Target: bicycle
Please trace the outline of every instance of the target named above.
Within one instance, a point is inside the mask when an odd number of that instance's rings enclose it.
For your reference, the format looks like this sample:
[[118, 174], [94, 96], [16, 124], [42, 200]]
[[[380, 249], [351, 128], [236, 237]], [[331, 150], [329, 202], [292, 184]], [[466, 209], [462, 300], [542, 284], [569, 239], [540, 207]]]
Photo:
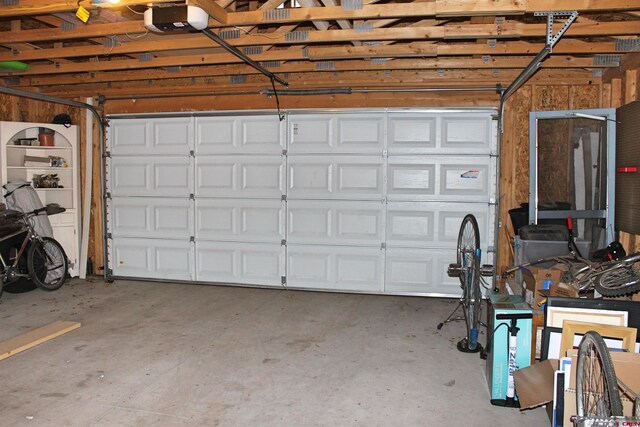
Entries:
[[65, 209], [55, 204], [50, 204], [45, 207], [24, 213], [16, 210], [5, 210], [0, 213], [0, 294], [1, 296], [4, 285], [24, 278], [32, 280], [39, 288], [48, 291], [53, 291], [58, 289], [65, 283], [69, 276], [68, 267], [68, 260], [63, 248], [55, 239], [38, 235], [34, 228], [31, 219], [40, 214], [54, 215], [65, 211]]
[[[480, 265], [481, 254], [479, 229], [475, 215], [468, 214], [463, 219], [458, 235], [456, 255], [457, 262], [449, 265], [447, 272], [450, 277], [459, 277], [462, 289], [462, 295], [458, 304], [446, 320], [437, 325], [438, 331], [447, 323], [451, 321], [465, 320], [467, 331], [467, 336], [457, 343], [457, 349], [462, 352], [469, 352], [473, 353], [482, 351], [482, 346], [478, 343], [479, 327], [482, 323], [481, 319], [482, 293], [480, 288], [481, 276], [493, 276], [493, 267]], [[459, 306], [463, 308], [464, 316], [453, 318]]]
[[564, 265], [565, 270], [562, 276], [562, 282], [574, 284], [581, 293], [594, 289], [604, 296], [621, 296], [635, 293], [640, 291], [640, 252], [615, 260], [611, 260], [600, 262], [589, 261], [575, 253], [545, 258], [525, 263], [506, 270], [502, 275], [504, 279], [519, 269], [550, 262], [555, 262]]
[[626, 417], [622, 420], [640, 420], [640, 418], [636, 418], [640, 413], [640, 396], [633, 391], [617, 378], [612, 360], [608, 349], [601, 335], [594, 331], [589, 331], [583, 337], [579, 346], [576, 370], [576, 402], [577, 416], [573, 417], [574, 421], [577, 425], [596, 425], [586, 421], [605, 421], [623, 416], [623, 408], [619, 390], [619, 386], [625, 395], [631, 397], [634, 401], [633, 417]]

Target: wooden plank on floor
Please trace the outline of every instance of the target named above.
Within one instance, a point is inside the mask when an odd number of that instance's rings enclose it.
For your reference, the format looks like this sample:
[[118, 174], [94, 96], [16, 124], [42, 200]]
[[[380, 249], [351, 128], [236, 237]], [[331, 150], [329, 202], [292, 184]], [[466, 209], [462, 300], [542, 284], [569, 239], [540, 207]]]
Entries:
[[0, 360], [4, 359], [23, 351], [45, 342], [78, 328], [82, 325], [78, 322], [66, 321], [57, 321], [41, 327], [7, 340], [0, 343]]

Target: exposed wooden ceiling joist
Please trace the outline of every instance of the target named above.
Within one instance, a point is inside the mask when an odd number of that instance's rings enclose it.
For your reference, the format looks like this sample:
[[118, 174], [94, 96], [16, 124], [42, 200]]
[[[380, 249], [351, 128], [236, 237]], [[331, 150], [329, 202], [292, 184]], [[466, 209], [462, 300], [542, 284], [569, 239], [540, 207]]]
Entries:
[[[438, 79], [425, 78], [428, 84], [454, 79], [453, 72], [466, 76], [464, 81], [508, 82], [508, 76], [517, 75], [544, 46], [548, 31], [555, 32], [563, 25], [565, 17], [556, 16], [554, 29], [547, 28], [546, 16], [535, 16], [533, 12], [579, 11], [580, 15], [554, 47], [552, 55], [543, 63], [541, 73], [549, 70], [550, 75], [599, 79], [602, 74], [632, 60], [640, 51], [640, 0], [414, 0], [387, 0], [383, 3], [373, 0], [304, 0], [298, 8], [283, 0], [193, 0], [189, 3], [205, 9], [211, 17], [209, 24], [222, 38], [274, 73], [287, 73], [287, 80], [308, 88], [327, 84], [334, 77], [337, 84], [370, 85], [372, 75], [376, 85], [411, 83], [436, 72]], [[79, 4], [74, 0], [20, 0], [18, 5], [0, 7], [0, 61], [24, 61], [30, 70], [19, 74], [0, 73], [0, 84], [51, 93], [85, 94], [92, 90], [131, 91], [138, 94], [151, 93], [177, 84], [181, 93], [199, 89], [206, 78], [231, 89], [238, 81], [248, 88], [264, 84], [264, 79], [233, 56], [224, 52], [210, 39], [198, 33], [150, 33], [144, 26], [141, 14], [148, 5], [171, 2], [175, 0], [122, 0], [118, 6], [99, 11], [87, 0], [79, 3], [93, 12], [87, 24], [75, 20], [74, 13]]]

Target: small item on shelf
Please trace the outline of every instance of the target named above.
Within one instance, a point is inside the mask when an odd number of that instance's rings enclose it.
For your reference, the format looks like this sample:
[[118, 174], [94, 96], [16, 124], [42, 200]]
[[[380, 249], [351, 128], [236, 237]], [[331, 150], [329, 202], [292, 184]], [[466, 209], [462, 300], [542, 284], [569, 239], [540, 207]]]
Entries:
[[16, 145], [29, 146], [33, 145], [34, 141], [36, 141], [39, 139], [35, 138], [19, 138], [13, 143]]
[[54, 141], [55, 131], [51, 129], [42, 127], [40, 127], [39, 130], [38, 140], [40, 144], [40, 146], [54, 146]]
[[32, 178], [32, 184], [34, 188], [59, 188], [59, 177], [55, 174], [34, 174]]

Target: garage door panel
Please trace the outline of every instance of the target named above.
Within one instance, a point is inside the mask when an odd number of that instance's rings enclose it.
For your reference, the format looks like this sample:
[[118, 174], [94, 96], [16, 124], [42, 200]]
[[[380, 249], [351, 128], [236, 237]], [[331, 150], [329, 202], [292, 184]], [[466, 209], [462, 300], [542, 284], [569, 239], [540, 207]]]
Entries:
[[492, 206], [486, 203], [423, 202], [388, 202], [387, 207], [387, 223], [386, 239], [388, 247], [454, 247], [457, 243], [458, 231], [463, 219], [466, 214], [471, 213], [475, 215], [478, 221], [481, 235], [481, 241], [484, 245], [490, 229], [489, 219]]
[[442, 205], [438, 214], [438, 226], [437, 237], [438, 241], [443, 243], [450, 242], [453, 248], [456, 246], [461, 223], [467, 214], [473, 214], [477, 220], [479, 229], [481, 246], [485, 249], [489, 246], [493, 246], [493, 241], [487, 237], [492, 235], [493, 225], [492, 214], [494, 210], [493, 206], [474, 203], [467, 204], [461, 203]]
[[437, 126], [436, 117], [432, 114], [389, 114], [389, 128], [388, 151], [389, 155], [408, 154], [416, 154], [433, 152], [437, 149], [436, 130]]
[[158, 155], [175, 154], [188, 155], [192, 145], [192, 118], [162, 118], [160, 119], [134, 119], [114, 120], [108, 129], [109, 135], [109, 150], [112, 156], [125, 155]]
[[289, 150], [290, 154], [309, 153], [325, 154], [334, 153], [356, 153], [361, 154], [382, 153], [384, 147], [385, 129], [384, 114], [318, 114], [316, 115], [291, 115], [289, 121], [289, 129], [290, 141]]
[[485, 115], [478, 115], [462, 114], [457, 116], [449, 115], [442, 117], [441, 121], [442, 125], [442, 149], [451, 150], [461, 154], [473, 152], [490, 154], [492, 145], [492, 132], [495, 122], [492, 118]]
[[143, 157], [133, 156], [131, 157], [112, 157], [109, 161], [110, 178], [108, 188], [112, 196], [140, 196], [163, 197], [188, 197], [191, 186], [191, 177], [189, 169], [189, 157]]
[[214, 282], [241, 283], [259, 285], [280, 286], [281, 278], [284, 274], [284, 248], [279, 244], [264, 244], [229, 242], [196, 241], [196, 248], [197, 257], [196, 262], [196, 280]]
[[429, 249], [410, 249], [388, 248], [386, 255], [386, 273], [385, 292], [390, 293], [429, 294], [454, 296], [460, 294], [460, 286], [458, 278], [451, 278], [446, 275], [447, 268], [450, 263], [455, 262], [456, 256], [455, 247], [448, 251]]
[[201, 239], [227, 241], [262, 242], [280, 243], [285, 237], [285, 206], [283, 201], [256, 200], [214, 199], [197, 199], [196, 204], [196, 238]]
[[122, 238], [114, 238], [110, 243], [111, 267], [115, 276], [148, 278], [158, 278], [178, 280], [193, 280], [191, 273], [193, 269], [193, 251], [189, 241], [162, 239]]
[[279, 156], [219, 156], [217, 157], [197, 157], [196, 162], [196, 196], [205, 197], [264, 198], [281, 198], [285, 189], [285, 168], [283, 159]]
[[281, 137], [281, 124], [277, 117], [273, 115], [267, 116], [248, 116], [198, 117], [195, 122], [196, 132], [196, 155], [219, 154], [280, 154], [286, 147], [286, 140]]
[[111, 232], [114, 237], [174, 238], [178, 238], [192, 235], [193, 225], [189, 199], [169, 199], [132, 197], [128, 198], [122, 197], [116, 197], [108, 201], [111, 226]]
[[492, 179], [491, 166], [493, 162], [489, 156], [397, 156], [388, 158], [388, 184], [387, 195], [390, 200], [444, 200], [489, 201], [492, 195], [490, 192]]
[[435, 239], [436, 231], [436, 213], [433, 206], [429, 203], [389, 203], [387, 206], [387, 224], [386, 241], [388, 246], [416, 246], [425, 247], [431, 245]]
[[294, 199], [342, 199], [381, 200], [383, 192], [383, 158], [376, 156], [292, 156], [288, 158], [289, 177], [288, 197]]
[[354, 291], [381, 292], [382, 288], [384, 269], [384, 251], [379, 248], [369, 248], [361, 247], [297, 245], [290, 244], [287, 248], [287, 286], [294, 288], [336, 289]]
[[384, 215], [383, 206], [380, 202], [318, 201], [306, 201], [290, 200], [287, 207], [288, 211], [288, 235], [287, 239], [289, 243], [335, 244], [356, 245], [361, 244], [379, 246], [384, 240]]

